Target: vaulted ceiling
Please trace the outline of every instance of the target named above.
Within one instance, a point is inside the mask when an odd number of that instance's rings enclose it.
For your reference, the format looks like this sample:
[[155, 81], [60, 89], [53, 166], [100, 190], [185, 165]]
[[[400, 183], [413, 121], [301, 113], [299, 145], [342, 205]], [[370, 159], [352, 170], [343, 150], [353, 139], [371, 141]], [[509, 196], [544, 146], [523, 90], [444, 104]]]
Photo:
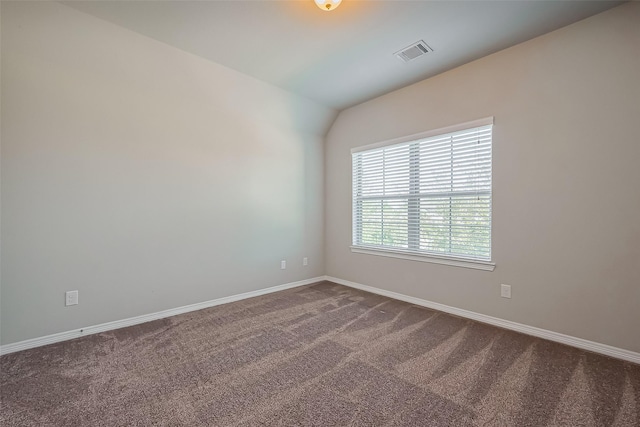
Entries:
[[[575, 22], [622, 3], [618, 1], [384, 1], [344, 0], [340, 7], [330, 12], [320, 11], [311, 0], [283, 1], [84, 1], [64, 2], [69, 6], [306, 97], [332, 108], [343, 109]], [[424, 40], [434, 51], [405, 64], [392, 54], [419, 40]]]

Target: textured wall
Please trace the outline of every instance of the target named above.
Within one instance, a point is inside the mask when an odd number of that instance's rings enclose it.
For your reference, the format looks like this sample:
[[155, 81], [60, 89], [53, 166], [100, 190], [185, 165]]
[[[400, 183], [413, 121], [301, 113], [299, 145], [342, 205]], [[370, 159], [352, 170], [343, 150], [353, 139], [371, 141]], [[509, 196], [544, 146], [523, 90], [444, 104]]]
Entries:
[[[335, 112], [226, 68], [56, 3], [2, 2], [2, 227], [1, 342], [5, 344], [322, 275], [324, 271], [323, 250], [323, 136]], [[79, 289], [80, 305], [64, 308], [64, 291]], [[280, 270], [280, 259], [288, 259], [288, 270]], [[302, 267], [303, 256], [309, 257], [309, 267]]]
[[[629, 3], [559, 30], [341, 112], [328, 135], [325, 151], [326, 230], [325, 245], [328, 275], [640, 352], [640, 186], [640, 146], [637, 129], [640, 111], [640, 3]], [[351, 236], [351, 148], [488, 116], [495, 116], [493, 155], [493, 259], [498, 267], [490, 272], [351, 253], [349, 248]], [[513, 298], [509, 300], [498, 297], [501, 282], [513, 285]]]

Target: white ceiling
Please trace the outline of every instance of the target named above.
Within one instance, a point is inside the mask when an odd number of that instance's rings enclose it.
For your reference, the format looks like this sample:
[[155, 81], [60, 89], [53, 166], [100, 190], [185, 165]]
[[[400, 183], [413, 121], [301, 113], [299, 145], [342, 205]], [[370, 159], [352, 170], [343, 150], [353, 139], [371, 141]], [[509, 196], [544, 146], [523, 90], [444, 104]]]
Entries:
[[[85, 1], [63, 2], [69, 6], [309, 98], [334, 109], [343, 109], [415, 82], [601, 12], [622, 2], [614, 1], [382, 1], [344, 0], [342, 6], [331, 12], [320, 11], [311, 0], [275, 1]], [[421, 39], [435, 51], [404, 64], [393, 53]]]

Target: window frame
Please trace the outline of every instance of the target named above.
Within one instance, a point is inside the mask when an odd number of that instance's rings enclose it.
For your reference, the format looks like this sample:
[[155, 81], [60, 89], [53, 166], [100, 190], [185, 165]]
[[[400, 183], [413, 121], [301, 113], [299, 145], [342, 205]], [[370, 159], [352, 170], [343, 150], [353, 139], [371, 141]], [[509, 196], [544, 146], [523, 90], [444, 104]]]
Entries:
[[[418, 246], [410, 237], [417, 234], [408, 232], [412, 224], [420, 226], [420, 221], [411, 221], [409, 217], [412, 211], [408, 208], [407, 217], [407, 249], [400, 248], [380, 247], [354, 244], [357, 240], [357, 221], [355, 189], [355, 172], [353, 158], [354, 154], [400, 144], [413, 142], [424, 139], [494, 124], [494, 117], [485, 118], [427, 131], [415, 134], [358, 147], [351, 149], [352, 159], [352, 189], [351, 194], [352, 218], [351, 253], [373, 255], [446, 265], [490, 271], [495, 270], [495, 264], [492, 259], [488, 260], [483, 260], [448, 254], [418, 252], [414, 249]], [[492, 182], [490, 192], [489, 207], [490, 255], [492, 258], [492, 219], [493, 187]], [[410, 153], [409, 167], [411, 171], [412, 162]], [[493, 133], [492, 131], [491, 147], [493, 147]], [[413, 188], [409, 188], [410, 195]], [[409, 197], [407, 203], [411, 202]], [[409, 183], [413, 182], [410, 178]]]

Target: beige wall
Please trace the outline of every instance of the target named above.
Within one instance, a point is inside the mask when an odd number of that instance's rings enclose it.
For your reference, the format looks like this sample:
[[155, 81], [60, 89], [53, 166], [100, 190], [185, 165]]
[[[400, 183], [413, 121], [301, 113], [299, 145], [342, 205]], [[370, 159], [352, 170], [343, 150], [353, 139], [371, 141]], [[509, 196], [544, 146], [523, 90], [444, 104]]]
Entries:
[[[323, 137], [335, 112], [238, 73], [56, 3], [2, 2], [2, 223], [1, 344], [9, 343], [323, 275]], [[64, 308], [64, 291], [79, 289], [80, 305]], [[288, 260], [288, 269], [280, 271], [280, 259]], [[309, 257], [309, 267], [302, 267], [303, 256]]]
[[[326, 232], [325, 239], [327, 274], [336, 277], [594, 341], [640, 352], [640, 142], [638, 131], [640, 115], [640, 3], [631, 3], [341, 112], [328, 135], [325, 151]], [[349, 248], [351, 235], [350, 148], [489, 116], [495, 116], [493, 171], [493, 259], [498, 267], [490, 272], [351, 253]], [[512, 300], [499, 298], [500, 283], [512, 284]]]
[[[332, 111], [241, 74], [56, 3], [2, 2], [1, 133], [1, 223], [0, 344], [10, 343], [325, 274], [640, 352], [640, 190], [640, 142], [633, 128], [640, 117], [640, 4], [632, 3], [342, 112], [330, 131], [323, 151], [322, 138], [334, 115]], [[350, 148], [491, 115], [495, 116], [494, 151], [493, 273], [351, 253]], [[64, 290], [79, 289], [80, 305], [64, 308]], [[513, 285], [513, 300], [499, 299], [499, 283]], [[288, 270], [280, 271], [279, 260], [287, 258]], [[309, 256], [310, 267], [302, 268], [301, 257]]]

